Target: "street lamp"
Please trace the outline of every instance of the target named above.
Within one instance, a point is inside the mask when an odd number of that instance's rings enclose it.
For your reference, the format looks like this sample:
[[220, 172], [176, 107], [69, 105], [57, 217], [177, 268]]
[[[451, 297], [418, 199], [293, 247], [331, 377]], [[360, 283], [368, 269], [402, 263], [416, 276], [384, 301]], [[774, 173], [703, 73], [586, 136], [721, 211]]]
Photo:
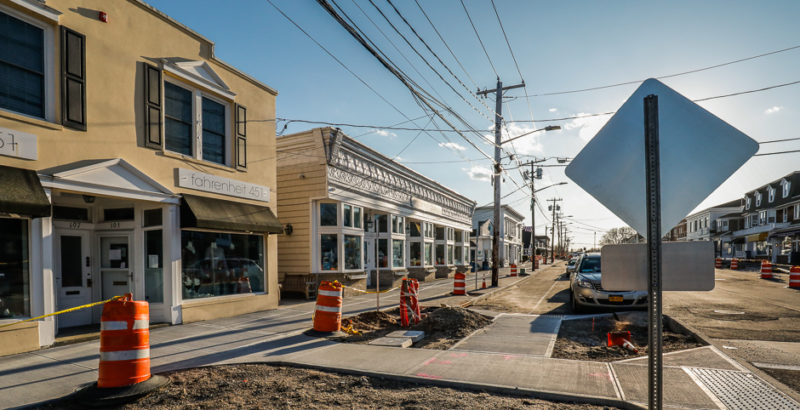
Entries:
[[556, 125], [554, 126], [548, 126], [544, 128], [538, 129], [513, 137], [502, 142], [501, 144], [504, 144], [520, 138], [537, 132], [544, 131], [549, 131], [560, 130], [561, 128], [560, 126]]
[[535, 193], [554, 186], [565, 185], [569, 183], [567, 182], [561, 182], [553, 184], [539, 189], [537, 189], [534, 191], [533, 192]]

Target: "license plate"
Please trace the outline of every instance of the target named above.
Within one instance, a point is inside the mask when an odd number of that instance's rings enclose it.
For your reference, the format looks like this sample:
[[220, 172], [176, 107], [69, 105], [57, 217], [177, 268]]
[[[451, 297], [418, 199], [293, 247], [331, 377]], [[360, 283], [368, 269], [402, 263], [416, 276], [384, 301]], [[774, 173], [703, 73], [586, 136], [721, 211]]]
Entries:
[[611, 295], [613, 296], [609, 296], [609, 302], [623, 302], [623, 296], [615, 296]]

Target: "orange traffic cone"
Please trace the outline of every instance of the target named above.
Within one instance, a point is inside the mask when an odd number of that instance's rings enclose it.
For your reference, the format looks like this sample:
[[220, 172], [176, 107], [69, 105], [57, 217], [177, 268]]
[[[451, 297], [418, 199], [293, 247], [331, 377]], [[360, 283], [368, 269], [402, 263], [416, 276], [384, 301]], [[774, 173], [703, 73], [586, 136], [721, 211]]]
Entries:
[[482, 285], [482, 289], [486, 289], [487, 288], [485, 279], [485, 275], [483, 278]]

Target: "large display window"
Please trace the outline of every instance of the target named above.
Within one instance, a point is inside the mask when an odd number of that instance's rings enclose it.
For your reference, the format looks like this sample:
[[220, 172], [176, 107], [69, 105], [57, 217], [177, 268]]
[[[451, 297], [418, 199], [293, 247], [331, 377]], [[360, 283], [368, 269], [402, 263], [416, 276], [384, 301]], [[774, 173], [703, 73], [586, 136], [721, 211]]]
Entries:
[[202, 298], [233, 294], [264, 292], [265, 281], [264, 258], [264, 236], [258, 235], [182, 230], [181, 235], [183, 298], [187, 299]]
[[363, 231], [363, 208], [352, 204], [333, 202], [320, 202], [317, 206], [317, 230], [318, 234], [315, 241], [317, 272], [330, 272], [362, 270], [365, 262]]
[[0, 318], [30, 317], [30, 293], [29, 288], [30, 284], [29, 261], [29, 224], [27, 219], [0, 218]]

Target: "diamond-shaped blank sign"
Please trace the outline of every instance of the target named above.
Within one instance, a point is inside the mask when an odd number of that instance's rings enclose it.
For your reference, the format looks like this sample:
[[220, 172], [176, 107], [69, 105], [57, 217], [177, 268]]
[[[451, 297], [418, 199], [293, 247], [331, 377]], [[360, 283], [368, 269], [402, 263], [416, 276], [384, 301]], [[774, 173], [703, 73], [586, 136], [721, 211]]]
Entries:
[[647, 233], [645, 152], [644, 133], [644, 97], [653, 94], [658, 96], [661, 191], [661, 233], [665, 234], [748, 160], [758, 149], [758, 143], [743, 133], [657, 80], [649, 79], [643, 83], [574, 159], [565, 170], [567, 176], [643, 236]]

